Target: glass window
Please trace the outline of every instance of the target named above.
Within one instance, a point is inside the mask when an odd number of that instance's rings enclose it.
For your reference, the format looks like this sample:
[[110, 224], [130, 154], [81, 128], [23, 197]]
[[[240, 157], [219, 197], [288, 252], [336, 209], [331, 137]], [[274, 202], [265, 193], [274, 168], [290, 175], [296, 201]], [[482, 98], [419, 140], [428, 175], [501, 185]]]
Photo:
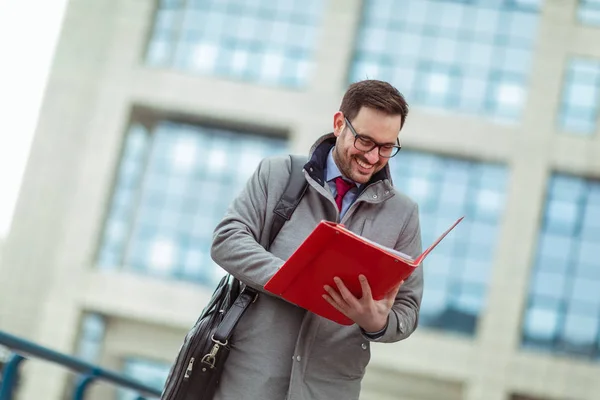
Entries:
[[508, 0], [490, 2], [483, 0], [407, 0], [403, 1], [373, 0], [364, 2], [364, 8], [349, 76], [350, 81], [374, 78], [390, 81], [404, 93], [411, 104], [488, 116], [497, 119], [513, 121], [519, 118], [525, 102], [532, 55], [532, 48], [535, 43], [541, 0], [522, 1]]
[[206, 1], [190, 0], [161, 0], [156, 11], [153, 28], [146, 53], [146, 62], [148, 66], [169, 68], [239, 80], [248, 80], [270, 85], [300, 87], [306, 84], [311, 74], [314, 51], [317, 45], [317, 35], [324, 8], [324, 0], [284, 0], [275, 2], [266, 0], [249, 1], [237, 0], [210, 0]]
[[420, 212], [423, 247], [427, 247], [459, 217], [465, 215], [465, 220], [437, 246], [424, 263], [425, 286], [420, 319], [422, 325], [471, 335], [475, 333], [477, 319], [484, 307], [500, 220], [504, 210], [507, 179], [507, 169], [503, 166], [404, 150], [390, 161], [395, 186], [418, 203]]
[[[168, 364], [151, 360], [136, 358], [127, 358], [124, 363], [123, 368], [123, 374], [146, 385], [157, 389], [162, 390], [166, 381], [170, 367]], [[117, 398], [120, 400], [136, 400], [139, 398], [137, 393], [130, 390], [119, 389]]]
[[559, 112], [559, 125], [561, 129], [576, 134], [591, 135], [596, 131], [598, 115], [600, 84], [600, 61], [582, 58], [571, 58], [569, 62], [564, 80], [560, 107]]
[[[600, 250], [599, 219], [590, 222], [588, 211], [598, 205], [596, 193], [600, 193], [600, 182], [561, 174], [555, 174], [549, 184], [546, 202], [546, 209], [540, 229], [535, 264], [530, 278], [528, 302], [523, 325], [523, 346], [538, 348], [560, 353], [566, 353], [591, 358], [599, 358], [600, 326], [600, 260], [598, 256]], [[593, 235], [589, 233], [591, 224]]]
[[80, 335], [78, 341], [77, 349], [76, 353], [78, 357], [88, 362], [95, 364], [99, 362], [106, 329], [106, 322], [103, 316], [91, 313], [89, 314], [84, 314], [81, 321], [80, 330]]
[[585, 24], [589, 25], [600, 26], [600, 0], [579, 0], [579, 3], [577, 13], [579, 21]]
[[103, 233], [98, 262], [102, 268], [125, 268], [157, 276], [172, 277], [212, 284], [223, 275], [221, 269], [216, 267], [209, 254], [213, 231], [236, 194], [240, 191], [262, 158], [287, 151], [287, 141], [280, 138], [261, 136], [245, 132], [163, 121], [150, 131], [135, 122], [128, 132]]

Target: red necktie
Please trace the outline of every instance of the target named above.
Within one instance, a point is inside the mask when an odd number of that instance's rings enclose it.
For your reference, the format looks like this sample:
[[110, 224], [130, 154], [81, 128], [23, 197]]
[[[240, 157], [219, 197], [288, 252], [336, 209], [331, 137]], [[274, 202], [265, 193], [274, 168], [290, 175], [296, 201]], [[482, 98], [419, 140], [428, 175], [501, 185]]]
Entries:
[[339, 210], [341, 211], [342, 209], [342, 202], [343, 198], [348, 191], [353, 187], [355, 187], [355, 183], [349, 182], [340, 177], [336, 177], [338, 178], [335, 178], [336, 188], [337, 192], [335, 200]]

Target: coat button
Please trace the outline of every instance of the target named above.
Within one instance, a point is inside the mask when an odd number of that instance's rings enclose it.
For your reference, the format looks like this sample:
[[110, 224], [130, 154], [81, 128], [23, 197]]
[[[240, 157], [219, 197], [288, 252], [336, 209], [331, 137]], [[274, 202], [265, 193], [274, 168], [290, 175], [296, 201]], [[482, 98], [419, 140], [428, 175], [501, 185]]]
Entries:
[[372, 196], [374, 199], [377, 199], [378, 196], [375, 194]]
[[387, 190], [385, 192], [386, 195], [390, 193], [389, 192], [391, 191]]
[[367, 349], [367, 345], [366, 343], [362, 343], [361, 346], [362, 349], [365, 350]]
[[301, 361], [301, 357], [299, 354], [297, 357], [296, 355], [296, 359], [299, 363]]

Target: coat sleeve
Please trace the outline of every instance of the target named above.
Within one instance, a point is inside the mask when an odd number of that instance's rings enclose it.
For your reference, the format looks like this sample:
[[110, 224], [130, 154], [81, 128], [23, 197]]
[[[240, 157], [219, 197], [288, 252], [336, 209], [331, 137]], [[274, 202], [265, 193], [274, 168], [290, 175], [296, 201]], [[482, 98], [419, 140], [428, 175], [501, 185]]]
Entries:
[[[396, 342], [406, 339], [416, 330], [419, 319], [419, 313], [423, 290], [423, 265], [420, 265], [404, 282], [401, 286], [395, 300], [389, 315], [387, 326], [381, 335], [371, 336], [363, 332], [365, 338], [372, 341], [389, 343]], [[421, 235], [418, 207], [415, 203], [413, 209], [394, 249], [415, 257], [421, 254], [422, 250]]]
[[264, 285], [278, 270], [285, 262], [267, 251], [259, 242], [266, 224], [268, 203], [267, 183], [270, 176], [270, 163], [268, 159], [261, 162], [243, 189], [230, 205], [224, 217], [215, 228], [211, 250], [211, 258], [226, 271], [245, 284], [264, 293]]

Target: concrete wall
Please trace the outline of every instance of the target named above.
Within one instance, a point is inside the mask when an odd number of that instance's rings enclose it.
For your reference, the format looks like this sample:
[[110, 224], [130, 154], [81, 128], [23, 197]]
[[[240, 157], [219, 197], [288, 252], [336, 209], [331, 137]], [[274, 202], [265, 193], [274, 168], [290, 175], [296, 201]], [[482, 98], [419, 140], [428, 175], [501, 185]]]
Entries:
[[[168, 71], [146, 69], [140, 61], [152, 20], [154, 2], [145, 0], [71, 0], [67, 12], [16, 212], [0, 269], [0, 327], [65, 352], [73, 352], [82, 311], [101, 312], [119, 323], [109, 323], [102, 360], [116, 367], [123, 356], [138, 355], [171, 361], [182, 337], [211, 292], [190, 283], [176, 283], [122, 272], [94, 270], [94, 257], [122, 141], [132, 107], [138, 105], [197, 116], [279, 128], [290, 132], [293, 151], [304, 152], [317, 136], [328, 130], [345, 86], [346, 71], [360, 9], [359, 0], [329, 0], [317, 56], [317, 67], [308, 90], [296, 92]], [[519, 351], [520, 321], [527, 289], [527, 282], [549, 173], [555, 169], [586, 175], [600, 172], [600, 135], [584, 138], [557, 133], [554, 123], [567, 55], [576, 54], [600, 58], [600, 31], [575, 24], [575, 0], [545, 0], [528, 99], [521, 124], [499, 125], [480, 117], [435, 113], [414, 107], [403, 135], [404, 147], [507, 163], [511, 170], [510, 183], [485, 314], [472, 340], [421, 329], [406, 343], [373, 346], [373, 362], [365, 386], [365, 398], [396, 398], [401, 391], [407, 399], [505, 400], [512, 391], [552, 398], [595, 399], [600, 392], [599, 365]], [[19, 399], [58, 399], [65, 390], [66, 373], [42, 363], [31, 363]]]

